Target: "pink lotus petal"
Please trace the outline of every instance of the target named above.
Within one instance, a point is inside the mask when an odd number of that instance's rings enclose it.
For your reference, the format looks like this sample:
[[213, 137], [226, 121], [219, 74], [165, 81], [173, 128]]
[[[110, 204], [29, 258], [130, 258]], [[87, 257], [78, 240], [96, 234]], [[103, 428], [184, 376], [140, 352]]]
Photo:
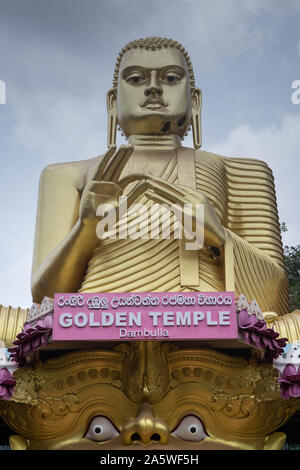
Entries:
[[28, 354], [32, 349], [31, 347], [31, 343], [28, 341], [29, 342], [24, 342], [22, 345], [22, 351], [24, 355]]
[[7, 388], [4, 386], [0, 385], [0, 397], [6, 399], [4, 398], [7, 394]]
[[280, 388], [282, 397], [286, 399], [300, 397], [300, 366], [298, 366], [298, 370], [294, 364], [287, 364], [282, 373], [281, 377], [276, 380], [280, 383]]
[[261, 349], [265, 349], [266, 353], [266, 361], [277, 357], [283, 352], [282, 348], [286, 346], [287, 339], [282, 338], [277, 340], [279, 334], [272, 329], [267, 327], [265, 321], [257, 319], [255, 314], [248, 315], [247, 310], [243, 309], [238, 315], [238, 325], [243, 333], [244, 340], [249, 344], [253, 346]]
[[274, 351], [276, 350], [276, 346], [274, 345], [272, 340], [266, 337], [264, 339], [264, 344], [270, 348], [268, 349], [272, 349], [270, 350]]
[[0, 384], [10, 380], [14, 380], [12, 378], [12, 375], [8, 369], [4, 367], [0, 369]]
[[17, 336], [18, 339], [12, 344], [16, 345], [8, 350], [19, 365], [20, 364], [25, 362], [25, 357], [28, 353], [37, 349], [42, 346], [47, 344], [52, 333], [52, 329], [53, 319], [51, 314], [45, 317], [44, 319], [40, 319], [37, 324], [33, 326], [29, 323], [24, 325], [22, 332]]
[[16, 384], [16, 382], [13, 378], [10, 372], [7, 368], [4, 368], [0, 369], [0, 397], [5, 400], [9, 400], [13, 394], [13, 388]]
[[37, 336], [33, 338], [31, 342], [31, 350], [33, 351], [37, 349], [40, 345], [41, 344], [41, 340], [40, 336]]
[[295, 398], [300, 397], [300, 384], [295, 384], [291, 386], [289, 390], [289, 395], [293, 398]]

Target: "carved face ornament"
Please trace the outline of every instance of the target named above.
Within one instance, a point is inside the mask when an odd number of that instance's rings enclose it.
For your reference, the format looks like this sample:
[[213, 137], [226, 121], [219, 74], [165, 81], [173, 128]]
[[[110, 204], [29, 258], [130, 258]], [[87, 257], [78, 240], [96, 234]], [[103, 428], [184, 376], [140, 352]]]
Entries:
[[282, 400], [276, 380], [277, 372], [271, 365], [247, 363], [244, 359], [227, 356], [210, 350], [198, 349], [177, 349], [170, 345], [159, 342], [139, 341], [122, 345], [113, 351], [79, 351], [39, 364], [35, 367], [25, 366], [17, 370], [14, 376], [17, 382], [13, 397], [9, 402], [1, 403], [1, 414], [10, 427], [16, 430], [19, 435], [11, 437], [11, 448], [16, 449], [138, 449], [146, 447], [150, 449], [271, 449], [282, 448], [285, 437], [284, 433], [273, 433], [286, 419], [287, 414], [292, 415], [296, 404], [295, 400]]

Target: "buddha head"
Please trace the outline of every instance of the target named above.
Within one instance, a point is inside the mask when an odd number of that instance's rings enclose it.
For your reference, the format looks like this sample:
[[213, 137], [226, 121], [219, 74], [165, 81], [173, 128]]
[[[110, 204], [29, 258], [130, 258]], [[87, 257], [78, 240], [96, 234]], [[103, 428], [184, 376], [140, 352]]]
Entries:
[[108, 146], [114, 145], [116, 137], [116, 126], [119, 125], [126, 137], [133, 135], [167, 135], [174, 134], [182, 138], [192, 123], [195, 148], [199, 148], [201, 144], [200, 116], [201, 108], [201, 90], [195, 87], [195, 80], [191, 61], [184, 47], [176, 41], [164, 38], [151, 37], [149, 38], [136, 40], [129, 43], [123, 48], [118, 57], [114, 74], [113, 87], [107, 94], [108, 124]]
[[80, 351], [17, 369], [14, 375], [16, 382], [15, 393], [9, 402], [0, 401], [0, 414], [7, 424], [18, 433], [10, 438], [11, 449], [132, 449], [136, 450], [169, 449], [281, 449], [285, 441], [285, 434], [275, 431], [299, 408], [299, 399], [283, 400], [280, 395], [279, 385], [276, 381], [278, 373], [270, 364], [258, 364], [242, 358], [232, 357], [216, 351], [193, 347], [186, 349], [167, 343], [148, 341], [136, 341], [122, 344], [111, 350]]

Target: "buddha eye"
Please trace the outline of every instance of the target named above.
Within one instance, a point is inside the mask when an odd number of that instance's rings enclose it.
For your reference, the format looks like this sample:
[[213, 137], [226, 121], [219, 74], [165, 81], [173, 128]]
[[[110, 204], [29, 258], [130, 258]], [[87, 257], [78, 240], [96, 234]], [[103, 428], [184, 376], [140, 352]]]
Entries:
[[163, 81], [166, 83], [174, 84], [179, 82], [181, 79], [182, 78], [173, 73], [169, 73], [164, 76]]
[[91, 440], [100, 442], [105, 441], [111, 440], [119, 435], [119, 433], [111, 422], [108, 418], [102, 416], [98, 416], [93, 419], [90, 424], [87, 432], [85, 438], [91, 439]]
[[143, 77], [139, 75], [133, 75], [131, 76], [126, 79], [128, 83], [135, 84], [139, 84], [143, 82], [144, 82], [144, 77]]
[[206, 438], [207, 434], [205, 433], [203, 425], [201, 421], [197, 416], [189, 415], [182, 419], [182, 420], [172, 434], [181, 439], [188, 441], [200, 441]]

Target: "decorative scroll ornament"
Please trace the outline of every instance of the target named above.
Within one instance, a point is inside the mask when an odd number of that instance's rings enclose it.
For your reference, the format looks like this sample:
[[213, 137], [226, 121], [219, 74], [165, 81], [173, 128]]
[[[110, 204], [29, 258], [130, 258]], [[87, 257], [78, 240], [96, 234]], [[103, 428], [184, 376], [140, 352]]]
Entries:
[[166, 405], [167, 397], [176, 396], [178, 401], [177, 405], [180, 410], [179, 389], [186, 390], [193, 401], [193, 405], [203, 419], [206, 426], [212, 435], [219, 435], [222, 427], [222, 436], [229, 440], [229, 435], [235, 440], [238, 432], [240, 439], [244, 439], [265, 433], [269, 433], [277, 429], [300, 407], [300, 399], [283, 400], [280, 394], [280, 388], [277, 382], [278, 372], [271, 364], [260, 364], [253, 360], [247, 361], [243, 359], [230, 357], [213, 351], [203, 350], [181, 350], [168, 354], [168, 359], [170, 374], [172, 378], [169, 388], [173, 389], [161, 403], [159, 409]]

